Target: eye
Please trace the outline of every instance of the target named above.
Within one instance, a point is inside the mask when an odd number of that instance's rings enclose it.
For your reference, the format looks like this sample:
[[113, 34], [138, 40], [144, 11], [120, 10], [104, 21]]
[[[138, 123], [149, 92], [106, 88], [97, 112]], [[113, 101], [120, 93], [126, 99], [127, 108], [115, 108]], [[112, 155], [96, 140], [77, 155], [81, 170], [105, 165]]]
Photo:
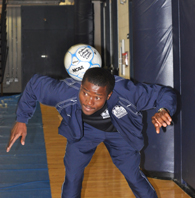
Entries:
[[84, 91], [83, 92], [84, 96], [88, 96], [88, 93]]
[[100, 97], [96, 97], [96, 100], [100, 100], [101, 98]]

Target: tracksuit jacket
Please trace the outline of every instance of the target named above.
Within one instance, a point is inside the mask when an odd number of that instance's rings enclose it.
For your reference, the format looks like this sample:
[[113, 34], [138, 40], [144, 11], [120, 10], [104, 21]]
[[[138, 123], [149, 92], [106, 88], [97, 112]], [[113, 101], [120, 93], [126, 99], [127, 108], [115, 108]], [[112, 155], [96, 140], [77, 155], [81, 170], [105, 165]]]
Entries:
[[[131, 81], [115, 75], [115, 85], [113, 93], [107, 103], [108, 110], [113, 124], [117, 130], [129, 143], [136, 150], [140, 151], [144, 145], [144, 140], [142, 134], [142, 130], [143, 126], [142, 121], [142, 111], [155, 108], [157, 112], [160, 108], [164, 108], [168, 109], [171, 116], [173, 115], [176, 110], [177, 100], [176, 95], [171, 88], [161, 86], [154, 84], [150, 85], [142, 83], [135, 84]], [[35, 74], [28, 83], [19, 101], [17, 111], [17, 121], [19, 122], [28, 123], [28, 119], [32, 117], [35, 110], [37, 101], [43, 104], [55, 107], [61, 115], [63, 119], [59, 128], [59, 134], [65, 136], [69, 142], [79, 141], [83, 137], [84, 131], [82, 119], [82, 114], [81, 105], [79, 99], [79, 93], [81, 82], [73, 80], [71, 77], [61, 81], [48, 77]]]

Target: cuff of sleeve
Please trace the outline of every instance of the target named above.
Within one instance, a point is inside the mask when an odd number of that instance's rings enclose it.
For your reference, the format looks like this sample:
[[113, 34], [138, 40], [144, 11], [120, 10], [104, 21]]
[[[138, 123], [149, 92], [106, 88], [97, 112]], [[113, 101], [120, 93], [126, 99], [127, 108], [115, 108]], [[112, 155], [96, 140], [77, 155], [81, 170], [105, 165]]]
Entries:
[[28, 123], [28, 119], [23, 118], [19, 118], [17, 117], [16, 121], [19, 122], [27, 124]]
[[170, 107], [172, 106], [167, 107], [166, 105], [163, 105], [163, 107], [161, 106], [156, 107], [156, 111], [157, 113], [159, 109], [162, 108], [167, 109], [170, 116], [174, 116], [173, 115], [175, 112], [174, 108]]

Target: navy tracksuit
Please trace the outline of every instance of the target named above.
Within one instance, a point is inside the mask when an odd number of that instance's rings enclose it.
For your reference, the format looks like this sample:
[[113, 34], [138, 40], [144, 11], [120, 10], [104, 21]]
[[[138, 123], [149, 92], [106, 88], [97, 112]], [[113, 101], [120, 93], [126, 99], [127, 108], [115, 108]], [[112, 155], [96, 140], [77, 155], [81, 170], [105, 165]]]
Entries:
[[116, 76], [116, 83], [111, 97], [107, 102], [108, 110], [113, 124], [118, 132], [105, 132], [97, 129], [87, 124], [83, 126], [81, 106], [78, 98], [80, 83], [70, 78], [63, 81], [58, 81], [48, 77], [44, 76], [35, 75], [28, 83], [19, 102], [17, 112], [17, 121], [27, 123], [29, 118], [32, 116], [36, 106], [36, 100], [47, 105], [55, 106], [63, 118], [59, 129], [59, 133], [66, 137], [68, 141], [64, 160], [66, 171], [65, 181], [63, 185], [62, 198], [79, 198], [81, 192], [84, 169], [89, 163], [96, 148], [99, 143], [104, 142], [111, 156], [114, 163], [119, 169], [125, 177], [129, 185], [136, 197], [145, 198], [152, 198], [157, 197], [155, 191], [143, 173], [139, 170], [140, 156], [139, 152], [144, 144], [142, 133], [142, 111], [153, 108], [160, 109], [161, 107], [168, 109], [172, 116], [176, 109], [176, 96], [173, 91], [169, 88], [156, 85], [150, 85], [139, 83], [135, 85], [132, 81]]

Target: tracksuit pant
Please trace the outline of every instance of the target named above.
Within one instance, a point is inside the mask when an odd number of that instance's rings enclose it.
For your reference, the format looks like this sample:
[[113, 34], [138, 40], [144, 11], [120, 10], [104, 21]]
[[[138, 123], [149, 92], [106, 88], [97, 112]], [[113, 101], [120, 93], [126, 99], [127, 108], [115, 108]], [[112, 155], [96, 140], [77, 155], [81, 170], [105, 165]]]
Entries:
[[84, 124], [84, 135], [80, 141], [73, 143], [67, 142], [66, 153], [64, 158], [64, 162], [66, 171], [65, 181], [62, 187], [62, 198], [81, 198], [81, 193], [82, 183], [84, 175], [84, 169], [89, 163], [98, 145], [103, 142], [107, 148], [109, 152], [113, 162], [116, 166], [122, 173], [125, 177], [128, 183], [136, 198], [157, 198], [156, 192], [146, 177], [139, 168], [140, 160], [140, 156], [139, 151], [134, 150], [121, 135], [117, 132], [106, 132], [96, 129], [88, 124]]

